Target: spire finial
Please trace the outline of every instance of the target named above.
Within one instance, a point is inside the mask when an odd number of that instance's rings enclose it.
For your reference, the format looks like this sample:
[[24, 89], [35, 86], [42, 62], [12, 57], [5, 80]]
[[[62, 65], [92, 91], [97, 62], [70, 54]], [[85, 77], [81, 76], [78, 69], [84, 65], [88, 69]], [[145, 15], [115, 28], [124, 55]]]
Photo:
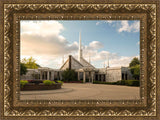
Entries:
[[108, 56], [108, 69], [109, 67], [109, 54]]
[[79, 32], [79, 49], [81, 49], [81, 32]]

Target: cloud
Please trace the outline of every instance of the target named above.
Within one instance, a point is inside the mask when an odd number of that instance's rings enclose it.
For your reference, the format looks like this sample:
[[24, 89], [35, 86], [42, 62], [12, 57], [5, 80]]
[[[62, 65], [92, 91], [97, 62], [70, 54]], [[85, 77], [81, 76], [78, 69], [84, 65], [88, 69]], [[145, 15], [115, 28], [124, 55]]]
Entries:
[[117, 21], [114, 20], [107, 20], [103, 22], [107, 23], [111, 23], [110, 24]]
[[109, 62], [111, 67], [115, 67], [120, 66], [128, 67], [129, 65], [129, 64], [134, 57], [139, 57], [137, 56], [118, 56], [118, 58], [111, 59]]
[[99, 49], [103, 47], [103, 44], [98, 41], [92, 41], [91, 44], [90, 42], [88, 47], [91, 49]]
[[96, 25], [101, 25], [99, 24], [105, 23], [111, 25], [113, 27], [115, 27], [118, 32], [139, 32], [140, 28], [140, 22], [138, 21], [137, 20], [132, 23], [130, 23], [130, 25], [128, 20], [104, 20], [106, 21], [101, 21], [96, 23]]
[[139, 21], [137, 21], [133, 22], [130, 26], [127, 20], [123, 20], [125, 21], [121, 21], [121, 26], [118, 30], [118, 32], [124, 32], [122, 31], [126, 32], [124, 31], [129, 32], [138, 32], [140, 28], [140, 24]]
[[22, 47], [21, 48], [21, 54], [24, 55], [32, 55], [30, 56], [37, 55], [52, 55], [56, 56], [70, 53], [78, 50], [78, 44], [77, 42], [69, 43], [64, 36], [63, 36], [59, 33], [64, 29], [63, 25], [56, 21], [52, 21], [48, 22], [47, 21], [35, 23], [36, 22], [30, 21], [32, 22], [22, 22], [21, 25], [21, 31], [22, 29], [21, 36], [21, 46], [24, 46]]
[[27, 33], [28, 34], [32, 34], [36, 35], [34, 34], [38, 35], [36, 34], [43, 36], [54, 35], [58, 35], [63, 29], [64, 31], [64, 29], [63, 25], [58, 22], [59, 21], [53, 21], [55, 20], [50, 21], [46, 20], [40, 21], [36, 20], [38, 21], [30, 21], [22, 20], [21, 23], [21, 34]]
[[98, 68], [100, 67], [104, 67], [104, 62], [106, 67], [108, 64], [108, 58], [109, 60], [110, 67], [116, 67], [125, 66], [129, 66], [129, 64], [134, 57], [138, 57], [138, 55], [136, 56], [120, 56], [116, 53], [112, 53], [108, 51], [104, 50], [103, 51], [93, 50], [88, 50], [88, 46], [86, 46], [83, 50], [83, 56], [88, 62], [90, 57], [91, 63], [92, 64], [96, 67]]
[[63, 55], [67, 55], [71, 53], [74, 54], [77, 52], [78, 48], [78, 43], [76, 42], [70, 43], [65, 37], [61, 35], [61, 32], [65, 29], [63, 25], [57, 21], [42, 21], [44, 22], [38, 21], [21, 21], [21, 59], [25, 58], [24, 57], [28, 58], [31, 56], [37, 60], [37, 63], [44, 67], [59, 68], [59, 65], [60, 67], [62, 63], [62, 59]]
[[103, 23], [107, 23], [110, 24], [116, 22], [115, 20], [107, 20], [103, 21], [100, 21], [96, 22], [96, 25], [99, 25]]
[[101, 22], [96, 22], [96, 25], [99, 25], [100, 23]]

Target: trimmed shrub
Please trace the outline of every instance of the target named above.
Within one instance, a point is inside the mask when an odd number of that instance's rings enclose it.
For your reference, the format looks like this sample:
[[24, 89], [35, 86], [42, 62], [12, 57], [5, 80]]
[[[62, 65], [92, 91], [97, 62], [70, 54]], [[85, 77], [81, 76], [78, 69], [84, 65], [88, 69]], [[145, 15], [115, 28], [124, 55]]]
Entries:
[[121, 80], [121, 85], [125, 85], [126, 84], [126, 80]]
[[55, 85], [55, 81], [51, 81], [53, 85], [54, 83]]
[[98, 81], [94, 81], [93, 84], [108, 84], [115, 85], [117, 83], [115, 82], [104, 82]]
[[121, 81], [117, 81], [116, 84], [117, 85], [121, 85]]
[[20, 87], [23, 88], [24, 86], [24, 85], [28, 84], [28, 81], [26, 80], [20, 80]]
[[62, 84], [60, 85], [63, 85], [63, 81], [58, 80], [57, 82]]
[[45, 80], [44, 79], [43, 84], [47, 85], [51, 85], [56, 83], [53, 81], [48, 80]]
[[121, 81], [113, 82], [104, 82], [98, 81], [94, 81], [93, 84], [106, 84], [117, 85], [121, 85], [134, 86], [139, 86], [140, 85], [139, 80], [119, 80]]
[[132, 86], [140, 86], [140, 84], [139, 80], [126, 80], [125, 85]]

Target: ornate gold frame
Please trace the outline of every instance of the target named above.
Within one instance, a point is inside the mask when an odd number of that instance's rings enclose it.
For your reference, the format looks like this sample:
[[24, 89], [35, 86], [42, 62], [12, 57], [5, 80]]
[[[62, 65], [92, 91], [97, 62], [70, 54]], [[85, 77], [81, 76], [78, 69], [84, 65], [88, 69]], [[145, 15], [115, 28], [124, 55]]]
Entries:
[[[1, 81], [0, 86], [1, 90], [0, 92], [2, 96], [0, 97], [2, 102], [0, 112], [3, 119], [24, 119], [32, 115], [33, 119], [45, 119], [45, 116], [48, 116], [48, 119], [64, 119], [64, 115], [66, 120], [71, 118], [78, 119], [99, 119], [104, 119], [108, 118], [117, 119], [126, 118], [126, 116], [131, 116], [126, 119], [136, 119], [132, 117], [134, 116], [138, 119], [143, 119], [142, 116], [146, 118], [152, 118], [158, 120], [159, 114], [160, 112], [158, 107], [160, 98], [158, 96], [160, 92], [158, 87], [159, 85], [160, 75], [157, 73], [160, 72], [160, 63], [158, 60], [160, 57], [159, 53], [160, 47], [160, 42], [159, 38], [160, 32], [158, 22], [160, 25], [160, 4], [159, 0], [154, 0], [150, 2], [149, 0], [145, 1], [138, 2], [138, 0], [134, 1], [118, 1], [114, 0], [112, 3], [108, 0], [97, 2], [90, 0], [84, 2], [67, 0], [61, 1], [52, 1], [47, 0], [33, 1], [24, 2], [23, 0], [18, 0], [14, 1], [0, 1], [0, 14], [1, 18], [0, 25], [0, 30], [2, 34], [0, 34], [1, 41], [0, 42], [0, 56], [5, 59], [0, 59], [0, 79]], [[73, 100], [75, 101], [67, 100], [43, 100], [35, 101], [29, 100], [23, 101], [19, 99], [19, 79], [20, 43], [20, 20], [28, 20], [54, 19], [59, 20], [61, 19], [70, 20], [120, 20], [124, 19], [129, 20], [140, 20], [141, 25], [140, 28], [140, 48], [141, 70], [141, 100], [122, 100], [118, 101], [112, 100]]]

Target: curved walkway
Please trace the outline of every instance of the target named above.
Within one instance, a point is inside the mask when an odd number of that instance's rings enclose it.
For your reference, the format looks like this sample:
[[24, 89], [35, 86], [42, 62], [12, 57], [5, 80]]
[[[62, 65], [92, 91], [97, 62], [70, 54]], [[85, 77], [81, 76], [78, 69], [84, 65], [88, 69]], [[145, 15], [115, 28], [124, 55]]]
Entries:
[[74, 90], [71, 88], [60, 88], [62, 89], [50, 90], [46, 90], [32, 91], [21, 91], [21, 95], [43, 95], [50, 94], [63, 93], [71, 92]]
[[20, 99], [23, 100], [52, 100], [50, 99], [57, 100], [91, 100], [91, 99], [95, 100], [99, 99], [100, 100], [119, 100], [140, 99], [140, 91], [139, 87], [130, 87], [126, 86], [110, 85], [98, 84], [84, 83], [86, 84], [78, 83], [64, 83], [64, 86], [63, 84], [62, 89], [53, 90], [29, 91], [21, 91]]

